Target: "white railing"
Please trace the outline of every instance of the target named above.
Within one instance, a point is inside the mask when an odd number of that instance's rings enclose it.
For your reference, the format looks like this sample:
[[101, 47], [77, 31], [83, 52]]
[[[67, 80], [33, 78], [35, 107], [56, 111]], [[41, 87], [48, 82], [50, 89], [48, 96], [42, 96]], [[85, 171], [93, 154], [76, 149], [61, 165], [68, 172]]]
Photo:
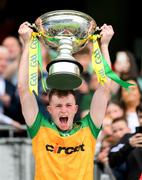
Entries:
[[[14, 133], [20, 131], [27, 131], [27, 129], [26, 125], [22, 125], [21, 130], [17, 129], [14, 127], [13, 126], [0, 124], [0, 135], [3, 130], [4, 131], [7, 131], [9, 135], [9, 137], [14, 137]], [[0, 136], [0, 137], [1, 137], [2, 136]]]
[[[34, 160], [33, 156], [32, 151], [31, 139], [27, 137], [14, 137], [15, 132], [18, 132], [17, 129], [11, 126], [7, 125], [0, 125], [0, 180], [33, 180], [34, 178]], [[9, 136], [7, 137], [2, 137], [2, 131], [4, 131], [8, 132]], [[23, 125], [22, 127], [22, 131], [27, 131], [26, 125]]]

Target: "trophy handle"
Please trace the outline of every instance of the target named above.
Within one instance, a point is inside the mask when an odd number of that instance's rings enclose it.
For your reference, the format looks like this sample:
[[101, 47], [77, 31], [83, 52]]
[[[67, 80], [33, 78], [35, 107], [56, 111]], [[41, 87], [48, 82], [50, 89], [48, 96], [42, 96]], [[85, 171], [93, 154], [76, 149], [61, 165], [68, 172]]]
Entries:
[[35, 23], [30, 24], [32, 23], [28, 23], [28, 26], [34, 30], [36, 30], [37, 33], [38, 31], [38, 29]]
[[100, 31], [101, 31], [101, 29], [98, 25], [95, 29], [95, 32]]

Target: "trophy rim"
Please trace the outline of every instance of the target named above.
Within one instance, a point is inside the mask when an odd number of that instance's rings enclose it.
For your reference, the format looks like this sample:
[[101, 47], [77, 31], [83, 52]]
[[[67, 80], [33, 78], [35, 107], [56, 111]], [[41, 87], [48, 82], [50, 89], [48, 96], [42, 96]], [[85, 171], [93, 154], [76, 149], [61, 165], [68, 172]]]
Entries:
[[[38, 17], [35, 22], [35, 25], [38, 32], [42, 32], [43, 36], [42, 37], [44, 41], [44, 43], [48, 45], [57, 49], [59, 47], [59, 43], [60, 39], [65, 37], [66, 39], [68, 38], [72, 40], [73, 44], [74, 47], [72, 52], [74, 53], [77, 52], [83, 48], [87, 42], [89, 38], [89, 35], [93, 35], [95, 32], [97, 25], [97, 24], [93, 17], [83, 12], [75, 10], [65, 9], [63, 10], [55, 10], [47, 12]], [[81, 30], [79, 34], [76, 34], [77, 33], [75, 32], [79, 30], [75, 28], [74, 30], [67, 30], [67, 35], [64, 36], [64, 34], [62, 30], [62, 28], [56, 29], [55, 31], [50, 30], [49, 32], [49, 26], [52, 30], [52, 20], [54, 22], [53, 25], [55, 24], [56, 19], [58, 19], [64, 24], [66, 23], [62, 22], [62, 21], [64, 18], [68, 20], [69, 22], [72, 18], [74, 20], [70, 22], [77, 24], [80, 26]], [[81, 24], [80, 21], [84, 22], [84, 25]], [[85, 26], [88, 29], [86, 30], [85, 31]], [[75, 39], [78, 39], [78, 41], [75, 41]], [[68, 19], [69, 15], [71, 17]], [[58, 30], [58, 34], [56, 33]], [[70, 35], [69, 33], [70, 31]]]
[[82, 15], [84, 18], [84, 16], [92, 21], [94, 21], [94, 22], [97, 28], [97, 24], [95, 20], [89, 15], [88, 14], [81, 11], [73, 10], [65, 9], [67, 10], [55, 10], [47, 12], [39, 16], [39, 18], [41, 18], [44, 22], [44, 18], [47, 18], [47, 15], [49, 17], [55, 15], [59, 15], [63, 14], [66, 15], [67, 13], [67, 15], [71, 13], [73, 15], [77, 15], [78, 16]]

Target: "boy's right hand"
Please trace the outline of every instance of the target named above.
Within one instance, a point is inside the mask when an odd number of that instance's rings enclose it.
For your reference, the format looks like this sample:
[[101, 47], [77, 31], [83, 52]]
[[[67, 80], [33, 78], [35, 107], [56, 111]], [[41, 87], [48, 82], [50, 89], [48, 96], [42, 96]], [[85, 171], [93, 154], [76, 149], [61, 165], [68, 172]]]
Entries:
[[25, 22], [21, 24], [19, 28], [18, 32], [20, 36], [20, 39], [21, 37], [24, 43], [25, 44], [29, 42], [31, 37], [31, 35], [33, 31], [30, 27], [30, 23], [29, 22]]

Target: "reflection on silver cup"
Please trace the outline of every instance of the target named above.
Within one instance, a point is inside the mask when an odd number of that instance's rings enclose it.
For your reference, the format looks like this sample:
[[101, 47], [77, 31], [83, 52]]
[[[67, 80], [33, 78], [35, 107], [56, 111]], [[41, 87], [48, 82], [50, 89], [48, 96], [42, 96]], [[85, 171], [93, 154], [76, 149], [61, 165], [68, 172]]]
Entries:
[[52, 62], [48, 64], [47, 69], [48, 73], [47, 84], [49, 88], [59, 89], [64, 90], [75, 89], [79, 86], [81, 85], [82, 81], [80, 75], [83, 70], [82, 65], [71, 55], [76, 52], [77, 52], [82, 49], [86, 45], [89, 40], [89, 38], [95, 31], [97, 25], [93, 18], [92, 18], [86, 14], [78, 11], [70, 10], [58, 10], [56, 11], [52, 11], [44, 14], [37, 18], [35, 22], [35, 26], [37, 30], [41, 35], [41, 39], [45, 42], [44, 43], [50, 47], [54, 48], [58, 51], [58, 55]]

